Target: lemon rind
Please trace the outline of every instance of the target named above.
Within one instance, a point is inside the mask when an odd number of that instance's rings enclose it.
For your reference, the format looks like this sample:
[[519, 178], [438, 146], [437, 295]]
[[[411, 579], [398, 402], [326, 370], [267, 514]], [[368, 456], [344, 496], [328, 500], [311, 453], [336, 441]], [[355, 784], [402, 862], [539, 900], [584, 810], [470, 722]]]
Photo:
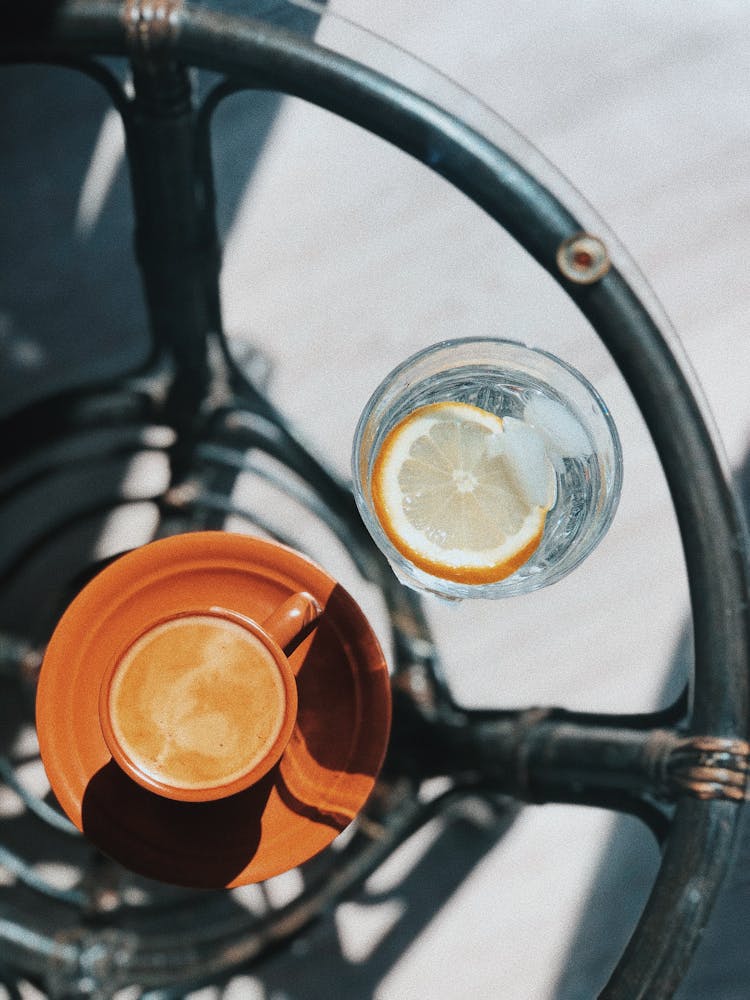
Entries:
[[399, 553], [424, 572], [450, 581], [477, 584], [497, 582], [512, 574], [529, 560], [541, 543], [549, 507], [532, 505], [520, 528], [498, 546], [483, 550], [447, 549], [435, 543], [411, 523], [402, 508], [402, 495], [397, 483], [397, 476], [388, 476], [388, 470], [401, 468], [416, 440], [429, 432], [438, 421], [452, 418], [465, 419], [470, 409], [472, 422], [480, 423], [494, 433], [503, 433], [502, 418], [470, 404], [447, 401], [428, 405], [410, 414], [390, 431], [376, 459], [372, 479], [372, 496], [377, 515], [384, 532]]

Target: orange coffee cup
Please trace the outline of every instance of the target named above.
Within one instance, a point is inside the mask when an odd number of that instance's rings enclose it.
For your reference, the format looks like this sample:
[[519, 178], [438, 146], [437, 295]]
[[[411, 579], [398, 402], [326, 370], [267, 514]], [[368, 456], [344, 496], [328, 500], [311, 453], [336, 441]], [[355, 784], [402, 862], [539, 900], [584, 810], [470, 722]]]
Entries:
[[142, 787], [170, 799], [194, 802], [211, 801], [235, 794], [258, 782], [279, 760], [291, 736], [297, 716], [297, 686], [286, 653], [312, 628], [322, 609], [313, 596], [302, 591], [290, 597], [262, 623], [221, 607], [196, 608], [170, 615], [150, 625], [106, 668], [99, 691], [99, 722], [106, 745], [119, 767]]
[[[95, 576], [68, 606], [48, 644], [37, 690], [37, 724], [41, 756], [55, 796], [73, 824], [107, 855], [141, 875], [184, 886], [214, 888], [263, 881], [304, 862], [334, 841], [371, 793], [386, 751], [390, 721], [390, 681], [378, 639], [355, 601], [327, 572], [301, 554], [270, 540], [219, 531], [198, 531], [160, 539], [124, 554]], [[259, 677], [255, 693], [243, 685], [249, 664], [255, 663]], [[221, 750], [212, 775], [206, 748]], [[139, 715], [142, 696], [152, 707]], [[160, 733], [155, 750], [150, 740], [154, 730]]]

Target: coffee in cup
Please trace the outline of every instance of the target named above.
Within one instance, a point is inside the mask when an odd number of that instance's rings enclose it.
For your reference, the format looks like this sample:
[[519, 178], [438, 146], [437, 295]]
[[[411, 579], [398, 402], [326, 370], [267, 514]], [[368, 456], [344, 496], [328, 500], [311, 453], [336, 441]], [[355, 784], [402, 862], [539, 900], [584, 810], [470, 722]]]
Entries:
[[108, 669], [101, 684], [99, 711], [102, 733], [115, 761], [139, 784], [166, 797], [191, 801], [216, 799], [239, 791], [258, 781], [279, 759], [291, 734], [297, 711], [296, 683], [283, 648], [318, 615], [319, 609], [310, 596], [296, 594], [267, 620], [274, 632], [241, 615], [219, 608], [193, 610], [174, 615], [147, 628]]

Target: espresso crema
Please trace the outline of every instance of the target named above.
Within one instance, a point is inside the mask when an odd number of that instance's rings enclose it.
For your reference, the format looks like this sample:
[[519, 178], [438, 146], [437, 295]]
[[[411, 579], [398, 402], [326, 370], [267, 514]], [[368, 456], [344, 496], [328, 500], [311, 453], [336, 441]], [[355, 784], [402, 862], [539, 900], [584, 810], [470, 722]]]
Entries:
[[271, 751], [284, 723], [286, 693], [275, 657], [261, 640], [242, 624], [213, 614], [196, 614], [175, 618], [156, 626], [137, 639], [119, 662], [110, 687], [108, 703], [110, 723], [119, 746], [139, 770], [152, 779], [178, 789], [195, 790], [220, 787], [243, 777], [255, 768]]

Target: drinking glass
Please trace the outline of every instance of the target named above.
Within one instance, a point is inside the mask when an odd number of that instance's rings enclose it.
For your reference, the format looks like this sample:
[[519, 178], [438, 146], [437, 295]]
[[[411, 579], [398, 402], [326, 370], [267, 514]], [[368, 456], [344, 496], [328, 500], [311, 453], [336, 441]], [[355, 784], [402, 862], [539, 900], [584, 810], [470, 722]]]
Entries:
[[[586, 558], [608, 530], [618, 505], [622, 479], [622, 452], [617, 430], [605, 402], [582, 374], [553, 354], [516, 341], [487, 338], [466, 338], [438, 343], [417, 353], [394, 369], [375, 390], [359, 420], [354, 437], [352, 463], [355, 499], [365, 524], [403, 584], [450, 599], [507, 597], [533, 591], [561, 580]], [[547, 514], [540, 544], [526, 562], [508, 577], [492, 583], [468, 583], [445, 579], [419, 567], [389, 539], [377, 515], [372, 493], [373, 468], [380, 450], [390, 431], [418, 407], [446, 401], [470, 404], [504, 419], [519, 421], [536, 431], [555, 476], [554, 502]]]

